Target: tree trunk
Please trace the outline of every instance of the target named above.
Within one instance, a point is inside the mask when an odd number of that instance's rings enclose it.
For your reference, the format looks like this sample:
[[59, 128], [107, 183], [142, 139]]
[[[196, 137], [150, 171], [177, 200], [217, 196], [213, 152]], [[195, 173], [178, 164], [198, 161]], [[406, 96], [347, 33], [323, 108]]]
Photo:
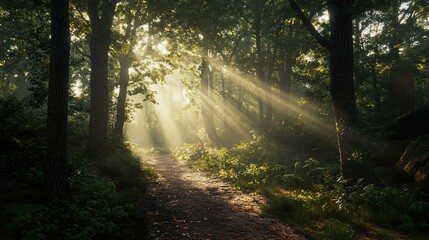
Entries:
[[[280, 95], [281, 97], [280, 101], [284, 101], [288, 102], [289, 100], [290, 90], [292, 79], [292, 67], [295, 61], [293, 54], [289, 49], [285, 54], [281, 55], [284, 56], [284, 60], [280, 62], [278, 66], [279, 78], [279, 85]], [[287, 109], [282, 106], [281, 105], [280, 110], [281, 108], [280, 115], [283, 120], [285, 118], [287, 113]]]
[[117, 103], [117, 113], [115, 125], [114, 130], [114, 134], [120, 138], [121, 140], [123, 137], [123, 128], [126, 117], [126, 99], [129, 80], [129, 69], [131, 65], [132, 62], [129, 56], [121, 56], [118, 58], [120, 65], [120, 72], [119, 83], [120, 81], [119, 88], [119, 93]]
[[349, 179], [372, 178], [371, 172], [353, 158], [357, 139], [353, 139], [358, 123], [353, 74], [353, 36], [352, 11], [353, 1], [343, 0], [327, 0], [330, 25], [331, 32], [329, 41], [317, 31], [299, 7], [294, 0], [289, 0], [290, 5], [296, 12], [298, 16], [307, 27], [309, 31], [322, 46], [326, 47], [329, 51], [330, 91], [335, 111], [335, 115], [338, 145], [339, 150], [341, 171], [344, 178]]
[[211, 76], [208, 62], [205, 55], [202, 61], [201, 72], [201, 78], [200, 76], [201, 84], [201, 103], [202, 115], [203, 123], [207, 133], [209, 140], [213, 142], [217, 147], [222, 143], [221, 139], [217, 133], [214, 123], [214, 111], [210, 97]]
[[116, 3], [116, 1], [112, 0], [111, 1], [105, 0], [102, 1], [101, 18], [99, 15], [99, 0], [88, 0], [88, 10], [92, 31], [90, 44], [91, 58], [90, 89], [90, 112], [89, 135], [89, 150], [90, 158], [99, 164], [104, 161], [107, 148], [107, 132], [108, 126], [109, 104], [108, 79], [108, 53], [111, 40], [111, 30]]
[[68, 166], [67, 159], [67, 128], [68, 106], [68, 91], [70, 44], [69, 15], [68, 8], [69, 0], [59, 0], [57, 1], [51, 1], [51, 47], [49, 77], [48, 104], [47, 129], [47, 159], [45, 167], [45, 174], [48, 193], [51, 200], [60, 199], [66, 199], [71, 197]]
[[224, 75], [223, 73], [220, 73], [221, 75], [222, 94], [222, 101], [224, 106], [223, 107], [223, 124], [225, 129], [229, 129], [229, 126], [227, 118], [227, 107], [226, 91]]
[[355, 179], [361, 178], [362, 172], [357, 168], [353, 158], [354, 146], [355, 141], [353, 138], [353, 133], [358, 124], [353, 75], [353, 42], [352, 38], [353, 32], [351, 11], [352, 3], [345, 0], [328, 0], [328, 7], [331, 31], [329, 46], [329, 65], [331, 85], [330, 90], [335, 110], [335, 116], [341, 168], [343, 177]]
[[398, 117], [414, 110], [414, 80], [412, 75], [407, 69], [403, 68], [396, 67], [396, 68], [391, 69], [390, 74], [391, 74], [390, 79], [389, 92], [390, 108], [391, 114], [394, 119]]
[[268, 130], [269, 129], [272, 127], [273, 109], [271, 98], [272, 91], [271, 89], [271, 85], [266, 86], [266, 90], [265, 95], [266, 93], [265, 100], [265, 113], [264, 124], [264, 128]]
[[371, 73], [373, 92], [373, 97], [375, 106], [375, 110], [376, 112], [380, 112], [381, 110], [381, 103], [380, 92], [378, 84], [377, 73], [375, 67], [376, 63], [375, 60], [371, 67]]
[[389, 92], [390, 111], [393, 118], [396, 118], [402, 115], [414, 110], [414, 82], [412, 74], [405, 68], [400, 65], [403, 65], [400, 57], [399, 50], [400, 45], [401, 41], [399, 34], [400, 29], [399, 16], [399, 12], [400, 4], [399, 0], [392, 0], [391, 11], [391, 24], [390, 29], [391, 33], [391, 37], [389, 45], [390, 49], [390, 53], [389, 53], [392, 63], [390, 71]]
[[357, 16], [354, 22], [354, 52], [356, 57], [354, 59], [354, 67], [355, 85], [358, 89], [365, 81], [366, 75], [364, 68], [364, 58], [366, 57], [366, 53], [362, 50], [361, 45], [361, 38], [362, 32], [359, 25], [360, 25], [360, 20]]
[[[262, 50], [262, 32], [261, 34], [262, 15], [263, 1], [255, 0], [253, 3], [253, 9], [254, 15], [253, 22], [253, 26], [255, 34], [257, 60], [256, 73], [257, 77], [260, 82], [260, 88], [266, 90], [264, 86], [264, 58]], [[265, 115], [264, 110], [264, 106], [265, 94], [263, 94], [257, 98], [258, 104], [259, 120], [262, 126], [264, 124]]]
[[[277, 59], [277, 55], [278, 47], [277, 40], [273, 47], [272, 54], [269, 59], [264, 81], [265, 83], [265, 114], [264, 125], [265, 129], [270, 129], [272, 125], [273, 112], [273, 108], [272, 103], [273, 105], [272, 90], [272, 75], [274, 71], [274, 66]], [[276, 39], [278, 39], [278, 35], [276, 33]]]
[[278, 68], [279, 72], [279, 76], [280, 84], [279, 86], [281, 95], [285, 97], [286, 98], [289, 96], [292, 79], [292, 67], [295, 61], [295, 60], [292, 55], [292, 53], [288, 51], [285, 55], [285, 60], [279, 64]]

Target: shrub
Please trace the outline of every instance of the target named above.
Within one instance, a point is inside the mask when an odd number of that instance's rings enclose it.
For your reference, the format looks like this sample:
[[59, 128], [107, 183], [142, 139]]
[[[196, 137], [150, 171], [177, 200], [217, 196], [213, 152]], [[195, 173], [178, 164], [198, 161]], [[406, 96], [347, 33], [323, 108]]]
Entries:
[[398, 235], [389, 232], [390, 227], [405, 232], [427, 231], [429, 226], [429, 204], [426, 196], [420, 192], [414, 192], [406, 188], [402, 189], [384, 186], [369, 185], [365, 186], [359, 183], [353, 186], [345, 185], [343, 179], [336, 177], [339, 173], [338, 167], [329, 165], [305, 154], [293, 154], [294, 159], [285, 160], [284, 151], [263, 137], [255, 136], [254, 141], [241, 143], [229, 148], [212, 148], [208, 144], [202, 143], [185, 145], [177, 154], [178, 158], [183, 159], [196, 168], [214, 173], [233, 182], [238, 187], [260, 191], [267, 197], [268, 201], [264, 209], [266, 213], [290, 220], [309, 229], [312, 234], [322, 238], [333, 239], [353, 239], [357, 232], [368, 231], [388, 237]]

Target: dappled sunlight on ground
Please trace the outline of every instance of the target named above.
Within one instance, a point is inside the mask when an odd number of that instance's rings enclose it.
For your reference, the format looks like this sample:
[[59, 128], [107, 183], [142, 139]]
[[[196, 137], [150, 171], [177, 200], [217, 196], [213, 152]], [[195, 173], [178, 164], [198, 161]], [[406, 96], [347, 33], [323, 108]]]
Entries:
[[156, 182], [149, 186], [148, 193], [143, 200], [145, 210], [147, 211], [152, 223], [150, 236], [154, 239], [280, 239], [306, 239], [297, 234], [287, 225], [263, 215], [260, 206], [266, 201], [258, 194], [246, 194], [232, 187], [228, 184], [216, 178], [201, 172], [194, 171], [181, 162], [167, 156], [146, 156], [143, 160], [157, 170], [159, 177]]

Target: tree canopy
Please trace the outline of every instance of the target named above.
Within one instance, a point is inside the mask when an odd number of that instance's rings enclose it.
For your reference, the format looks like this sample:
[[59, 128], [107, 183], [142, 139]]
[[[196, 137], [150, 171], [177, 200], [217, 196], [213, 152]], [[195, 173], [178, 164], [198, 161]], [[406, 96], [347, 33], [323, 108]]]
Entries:
[[[268, 199], [266, 211], [278, 217], [291, 219], [314, 238], [343, 239], [329, 235], [329, 226], [344, 220], [344, 239], [365, 235], [380, 236], [387, 232], [413, 238], [428, 229], [428, 194], [429, 48], [429, 5], [426, 0], [328, 0], [324, 1], [234, 0], [60, 0], [17, 0], [0, 2], [0, 145], [0, 189], [7, 194], [1, 198], [1, 232], [5, 231], [6, 239], [44, 239], [81, 237], [89, 239], [109, 236], [123, 226], [130, 226], [117, 235], [131, 236], [140, 228], [132, 223], [130, 202], [137, 201], [137, 188], [143, 188], [151, 175], [132, 152], [146, 148], [174, 151], [178, 158], [199, 169], [211, 172], [242, 188], [260, 192]], [[81, 208], [75, 220], [69, 213]], [[389, 197], [396, 201], [388, 206]], [[103, 226], [103, 219], [112, 219]], [[79, 233], [84, 224], [88, 229]]]

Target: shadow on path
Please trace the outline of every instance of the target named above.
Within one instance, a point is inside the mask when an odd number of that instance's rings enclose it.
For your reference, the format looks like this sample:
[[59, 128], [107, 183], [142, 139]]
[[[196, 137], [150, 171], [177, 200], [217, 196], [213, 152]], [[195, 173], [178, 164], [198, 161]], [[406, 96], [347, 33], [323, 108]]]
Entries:
[[294, 233], [290, 227], [275, 220], [262, 215], [260, 206], [265, 202], [261, 196], [254, 194], [245, 194], [229, 185], [221, 180], [191, 169], [179, 161], [167, 156], [148, 156], [143, 160], [156, 169], [159, 178], [149, 185], [147, 192], [143, 199], [143, 207], [149, 218], [150, 224], [150, 239], [306, 239]]

